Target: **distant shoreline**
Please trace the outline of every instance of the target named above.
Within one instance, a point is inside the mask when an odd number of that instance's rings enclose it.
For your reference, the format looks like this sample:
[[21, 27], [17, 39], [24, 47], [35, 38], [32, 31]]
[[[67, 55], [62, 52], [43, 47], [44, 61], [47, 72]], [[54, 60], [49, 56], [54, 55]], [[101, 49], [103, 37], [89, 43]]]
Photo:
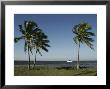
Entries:
[[[96, 60], [79, 60], [82, 61], [98, 61]], [[29, 61], [27, 60], [13, 60], [16, 61]], [[47, 60], [36, 60], [39, 61], [47, 61]], [[66, 60], [57, 60], [60, 61], [68, 61]], [[72, 60], [74, 62], [78, 60]], [[33, 61], [35, 60], [30, 60]], [[49, 61], [51, 60], [48, 60], [48, 62]], [[54, 60], [53, 59], [53, 61], [54, 61]]]
[[[62, 61], [36, 61], [36, 66], [44, 66], [48, 67], [46, 66], [51, 67], [76, 67], [77, 61], [70, 62]], [[92, 68], [97, 68], [97, 61], [80, 61], [80, 65], [81, 67]], [[22, 66], [25, 65], [23, 66], [27, 65], [28, 67], [28, 61], [14, 61], [14, 65], [17, 66]], [[31, 61], [30, 64], [33, 65], [34, 61]]]

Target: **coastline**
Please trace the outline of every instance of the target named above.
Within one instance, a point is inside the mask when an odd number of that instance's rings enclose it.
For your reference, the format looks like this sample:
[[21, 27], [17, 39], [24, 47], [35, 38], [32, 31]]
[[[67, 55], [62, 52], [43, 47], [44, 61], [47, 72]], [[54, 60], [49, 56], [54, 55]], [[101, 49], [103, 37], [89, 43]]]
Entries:
[[[36, 66], [41, 66], [54, 67], [76, 67], [77, 61], [68, 62], [64, 61], [36, 61]], [[80, 67], [89, 68], [97, 68], [97, 61], [80, 61]], [[17, 66], [23, 66], [28, 65], [28, 61], [14, 61], [14, 65]], [[34, 61], [31, 61], [30, 64], [33, 65]]]

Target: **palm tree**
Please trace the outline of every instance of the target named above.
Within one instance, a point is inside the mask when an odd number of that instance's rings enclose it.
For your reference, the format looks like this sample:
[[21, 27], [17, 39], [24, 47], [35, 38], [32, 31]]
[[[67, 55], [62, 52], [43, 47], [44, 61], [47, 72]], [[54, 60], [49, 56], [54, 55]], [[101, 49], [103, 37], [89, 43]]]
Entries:
[[83, 44], [84, 43], [89, 47], [92, 49], [94, 49], [93, 46], [92, 42], [94, 41], [92, 37], [93, 36], [94, 36], [96, 35], [92, 32], [89, 31], [92, 29], [91, 25], [85, 22], [83, 22], [79, 23], [79, 24], [74, 26], [72, 30], [72, 31], [74, 35], [73, 39], [74, 41], [78, 46], [78, 56], [77, 65], [77, 69], [79, 69], [79, 51], [81, 43]]
[[36, 23], [34, 21], [28, 20], [30, 21], [23, 21], [25, 22], [21, 25], [19, 25], [19, 29], [18, 29], [21, 33], [22, 35], [19, 37], [15, 37], [14, 41], [15, 41], [16, 44], [19, 40], [23, 39], [25, 44], [24, 46], [24, 50], [26, 54], [28, 52], [29, 61], [28, 62], [28, 69], [30, 69], [30, 53], [32, 53], [32, 43], [33, 37], [33, 33], [37, 31], [38, 27]]
[[35, 33], [34, 32], [34, 37], [35, 37], [33, 41], [35, 50], [35, 59], [33, 68], [35, 68], [36, 60], [36, 54], [38, 53], [42, 56], [40, 49], [41, 51], [41, 49], [47, 52], [48, 52], [47, 46], [48, 47], [49, 47], [51, 46], [47, 43], [51, 42], [48, 40], [48, 37], [45, 33], [44, 35], [44, 31], [43, 33], [41, 29], [37, 29], [39, 30]]

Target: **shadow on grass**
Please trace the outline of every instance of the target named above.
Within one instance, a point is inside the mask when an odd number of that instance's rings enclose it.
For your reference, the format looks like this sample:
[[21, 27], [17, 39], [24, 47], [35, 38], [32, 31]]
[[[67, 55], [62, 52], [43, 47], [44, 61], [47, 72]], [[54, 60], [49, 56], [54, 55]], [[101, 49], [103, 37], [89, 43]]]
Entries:
[[[76, 69], [77, 71], [76, 67], [56, 67], [56, 69], [60, 70], [63, 69], [67, 69], [65, 70], [72, 69]], [[82, 66], [84, 67], [80, 67], [80, 69], [84, 69], [85, 68], [86, 69], [88, 67]]]
[[73, 67], [57, 67], [55, 68], [59, 70], [64, 69], [68, 70], [73, 69], [77, 69]]

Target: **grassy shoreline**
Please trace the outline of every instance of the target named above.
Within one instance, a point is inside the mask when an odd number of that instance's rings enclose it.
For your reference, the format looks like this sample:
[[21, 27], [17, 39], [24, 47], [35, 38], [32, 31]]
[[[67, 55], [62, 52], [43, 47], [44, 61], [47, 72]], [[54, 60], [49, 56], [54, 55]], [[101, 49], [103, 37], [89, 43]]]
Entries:
[[29, 69], [25, 66], [15, 66], [14, 69], [14, 75], [17, 76], [97, 76], [97, 69], [95, 68], [81, 68], [78, 70], [74, 67], [57, 67], [53, 68], [45, 67], [36, 66], [34, 70], [31, 66], [32, 69], [31, 70], [27, 70]]

